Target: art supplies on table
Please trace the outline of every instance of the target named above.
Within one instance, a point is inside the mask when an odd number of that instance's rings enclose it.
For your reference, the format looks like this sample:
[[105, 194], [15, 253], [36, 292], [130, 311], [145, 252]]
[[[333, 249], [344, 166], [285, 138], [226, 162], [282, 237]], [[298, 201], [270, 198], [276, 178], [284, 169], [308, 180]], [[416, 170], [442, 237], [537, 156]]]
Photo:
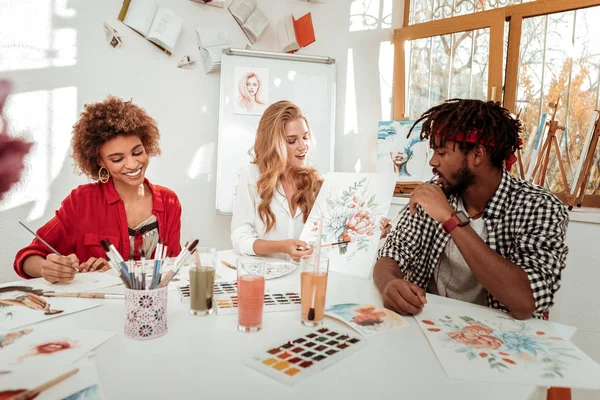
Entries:
[[262, 34], [268, 25], [269, 24], [269, 20], [263, 12], [257, 8], [257, 4], [256, 0], [233, 0], [228, 9], [251, 43], [254, 44]]
[[25, 326], [100, 306], [103, 302], [93, 299], [47, 298], [40, 297], [47, 288], [46, 286], [32, 280], [16, 282], [0, 285], [0, 332], [7, 332]]
[[[86, 359], [74, 364], [56, 365], [51, 368], [39, 369], [0, 375], [0, 399], [24, 399], [16, 396], [25, 396], [29, 390], [39, 394], [35, 396], [35, 400], [54, 400], [58, 399], [69, 400], [101, 400], [105, 399], [100, 383], [100, 378], [95, 363]], [[34, 398], [31, 396], [26, 399]]]
[[120, 300], [124, 299], [124, 294], [106, 293], [101, 293], [79, 292], [70, 293], [50, 292], [43, 292], [42, 295], [44, 297], [60, 297], [77, 298], [100, 299], [111, 299]]
[[281, 342], [262, 351], [244, 362], [248, 366], [271, 377], [280, 382], [291, 386], [303, 379], [328, 367], [365, 346], [364, 339], [325, 327], [314, 330], [306, 330], [302, 336], [294, 336], [288, 341]]
[[230, 47], [228, 43], [228, 34], [224, 31], [218, 31], [214, 28], [203, 26], [195, 26], [198, 45], [205, 71], [205, 73], [212, 73], [220, 70], [221, 64], [221, 57], [223, 49]]
[[178, 38], [181, 32], [183, 25], [183, 19], [172, 11], [164, 7], [160, 6], [152, 0], [124, 0], [119, 14], [118, 19], [161, 49], [170, 56], [174, 50]]
[[326, 178], [299, 238], [313, 247], [316, 242], [319, 220], [323, 217], [323, 227], [322, 240], [323, 244], [343, 242], [348, 243], [328, 248], [326, 254], [330, 260], [329, 270], [365, 278], [370, 278], [376, 258], [381, 232], [381, 219], [387, 216], [396, 183], [396, 179], [393, 174], [365, 174], [343, 173], [327, 173]]
[[366, 337], [389, 330], [393, 328], [408, 325], [406, 320], [396, 313], [383, 307], [379, 307], [368, 304], [361, 304], [347, 303], [345, 304], [336, 304], [325, 309], [325, 315], [332, 318], [337, 319], [345, 323]]
[[314, 42], [315, 42], [315, 36], [311, 13], [310, 12], [296, 20], [292, 14], [288, 14], [281, 19], [277, 25], [277, 33], [281, 50], [282, 52], [289, 53], [293, 53], [300, 49], [305, 47]]
[[573, 328], [559, 324], [535, 319], [522, 321], [516, 320], [506, 313], [488, 308], [459, 306], [451, 307], [437, 305], [429, 303], [415, 319], [428, 340], [442, 367], [448, 376], [454, 379], [489, 382], [588, 389], [600, 389], [600, 366], [569, 340], [573, 332]]
[[[233, 315], [238, 313], [238, 300], [237, 281], [229, 282], [215, 282], [214, 289], [214, 304], [218, 315]], [[264, 312], [293, 311], [299, 311], [301, 306], [300, 295], [298, 292], [290, 291], [283, 291], [273, 292], [267, 291], [264, 295]], [[189, 303], [189, 299], [190, 295], [189, 286], [180, 286], [178, 290], [181, 300], [185, 304]]]
[[83, 330], [68, 328], [58, 328], [46, 329], [44, 325], [34, 326], [31, 332], [25, 335], [10, 345], [0, 349], [0, 372], [26, 371], [46, 368], [50, 369], [55, 366], [69, 364], [78, 360], [114, 336], [114, 332], [93, 330]]
[[144, 252], [142, 252], [142, 258], [140, 263], [134, 262], [133, 260], [126, 262], [113, 244], [107, 238], [100, 243], [106, 254], [106, 258], [112, 268], [119, 276], [122, 281], [128, 289], [137, 290], [150, 290], [167, 286], [179, 272], [181, 268], [187, 261], [198, 244], [198, 240], [196, 240], [188, 247], [184, 247], [176, 258], [170, 270], [163, 275], [162, 270], [164, 266], [168, 261], [170, 257], [167, 257], [168, 251], [167, 245], [162, 243], [162, 239], [159, 240], [155, 250], [155, 258], [152, 264], [152, 272], [151, 276], [147, 276], [147, 266]]

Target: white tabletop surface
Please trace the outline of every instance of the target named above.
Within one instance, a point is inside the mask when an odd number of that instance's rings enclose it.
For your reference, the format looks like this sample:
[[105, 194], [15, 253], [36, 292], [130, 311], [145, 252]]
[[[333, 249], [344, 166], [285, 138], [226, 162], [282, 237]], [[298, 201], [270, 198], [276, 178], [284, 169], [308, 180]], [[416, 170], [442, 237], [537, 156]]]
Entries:
[[[100, 300], [105, 305], [90, 310], [44, 322], [45, 328], [62, 327], [109, 330], [116, 332], [116, 336], [97, 349], [95, 357], [106, 399], [211, 399], [215, 398], [300, 399], [461, 399], [522, 399], [545, 398], [545, 390], [527, 386], [459, 381], [448, 378], [414, 319], [408, 318], [409, 326], [399, 327], [369, 338], [366, 346], [324, 370], [308, 377], [291, 388], [244, 365], [243, 360], [272, 346], [292, 338], [302, 330], [299, 312], [272, 312], [264, 314], [262, 332], [246, 334], [237, 331], [237, 315], [196, 317], [189, 314], [189, 305], [181, 303], [177, 290], [170, 290], [168, 302], [168, 333], [160, 338], [147, 341], [137, 341], [124, 337], [124, 300]], [[372, 281], [331, 272], [329, 276], [326, 305], [348, 302], [381, 305], [381, 297]], [[293, 273], [283, 277], [266, 281], [267, 290], [300, 290], [299, 267]], [[224, 280], [235, 279], [235, 272], [219, 263], [217, 272]], [[428, 303], [446, 303], [454, 301], [429, 294]], [[344, 325], [326, 317], [325, 325], [338, 328]], [[104, 292], [117, 293], [124, 291], [122, 286], [106, 288]]]

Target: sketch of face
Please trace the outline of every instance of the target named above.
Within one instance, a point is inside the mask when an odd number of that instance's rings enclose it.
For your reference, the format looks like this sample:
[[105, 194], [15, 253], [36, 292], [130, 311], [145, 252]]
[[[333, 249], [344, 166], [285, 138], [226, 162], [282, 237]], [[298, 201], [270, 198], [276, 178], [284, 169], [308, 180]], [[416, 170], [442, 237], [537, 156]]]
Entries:
[[406, 154], [402, 152], [398, 152], [394, 154], [393, 160], [394, 164], [399, 165], [400, 165], [408, 161], [408, 158]]
[[257, 77], [253, 76], [248, 79], [246, 83], [246, 87], [248, 94], [254, 97], [255, 97], [258, 92], [260, 87], [260, 83]]

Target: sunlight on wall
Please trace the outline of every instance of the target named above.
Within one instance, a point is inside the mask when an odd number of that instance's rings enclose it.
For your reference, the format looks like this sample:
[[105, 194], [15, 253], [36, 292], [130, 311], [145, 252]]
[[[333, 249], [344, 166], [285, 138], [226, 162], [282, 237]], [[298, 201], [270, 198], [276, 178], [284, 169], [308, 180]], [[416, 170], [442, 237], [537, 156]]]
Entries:
[[394, 58], [394, 46], [392, 42], [380, 42], [379, 63], [379, 75], [381, 99], [381, 120], [392, 120], [392, 98], [393, 94], [392, 90]]
[[73, 28], [56, 28], [55, 25], [64, 23], [65, 19], [74, 18], [75, 10], [66, 8], [66, 0], [56, 0], [52, 10], [53, 0], [28, 0], [10, 1], [2, 0], [0, 16], [0, 71], [11, 71], [46, 68], [52, 66], [67, 66], [76, 64], [77, 47], [76, 32]]
[[215, 142], [211, 142], [201, 146], [196, 153], [188, 169], [188, 177], [191, 179], [195, 179], [201, 175], [206, 175], [206, 183], [211, 182], [212, 175], [213, 157], [215, 150]]
[[356, 163], [354, 167], [354, 169], [356, 173], [360, 173], [361, 171], [361, 159], [359, 158]]
[[354, 68], [353, 50], [348, 48], [347, 67], [346, 92], [345, 107], [344, 136], [352, 133], [356, 134], [358, 130], [357, 110], [356, 95]]
[[46, 91], [40, 91], [21, 93], [10, 96], [6, 106], [6, 114], [11, 134], [15, 136], [21, 136], [35, 143], [25, 161], [25, 167], [21, 180], [5, 197], [0, 206], [0, 212], [28, 203], [35, 202], [28, 216], [28, 220], [38, 219], [44, 214], [49, 199], [52, 182], [58, 177], [66, 161], [70, 168], [71, 162], [68, 156], [72, 126], [75, 122], [77, 117], [77, 90], [74, 86]]

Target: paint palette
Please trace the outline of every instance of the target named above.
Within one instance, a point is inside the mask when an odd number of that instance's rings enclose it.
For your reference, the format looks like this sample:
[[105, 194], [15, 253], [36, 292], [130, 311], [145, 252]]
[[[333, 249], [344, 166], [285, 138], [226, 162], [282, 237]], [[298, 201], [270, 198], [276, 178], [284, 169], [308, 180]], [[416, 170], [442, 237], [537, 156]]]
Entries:
[[305, 335], [270, 348], [246, 361], [246, 365], [290, 386], [311, 375], [324, 369], [361, 348], [365, 345], [364, 339], [323, 327]]
[[[216, 282], [214, 286], [214, 298], [218, 315], [228, 315], [237, 314], [238, 310], [237, 281], [230, 282]], [[287, 311], [299, 311], [301, 308], [301, 301], [299, 293], [295, 292], [281, 292], [275, 293], [267, 292], [264, 296], [264, 312]], [[183, 303], [189, 303], [190, 290], [189, 285], [178, 288], [181, 299]]]
[[[283, 292], [281, 293], [265, 293], [264, 298], [264, 305], [263, 312], [292, 311], [299, 311], [301, 308], [301, 301], [299, 293], [295, 292]], [[215, 300], [218, 315], [226, 315], [237, 314], [238, 310], [238, 299], [237, 294], [222, 296], [215, 296]]]

